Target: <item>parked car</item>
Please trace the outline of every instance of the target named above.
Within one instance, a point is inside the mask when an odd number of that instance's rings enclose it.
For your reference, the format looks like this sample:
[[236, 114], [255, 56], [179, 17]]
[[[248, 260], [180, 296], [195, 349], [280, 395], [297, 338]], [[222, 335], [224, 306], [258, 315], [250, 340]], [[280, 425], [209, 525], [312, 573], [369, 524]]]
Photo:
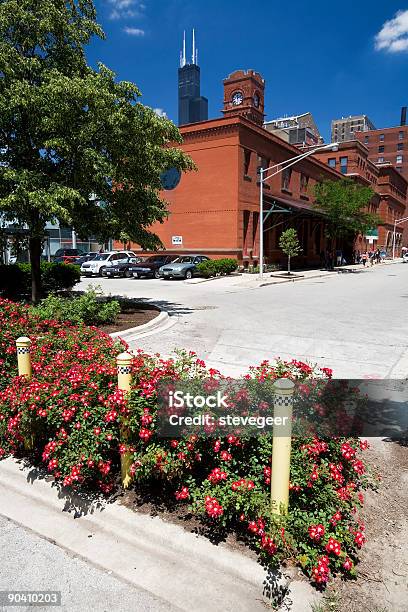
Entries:
[[408, 251], [406, 251], [402, 256], [403, 263], [408, 263]]
[[166, 278], [178, 278], [191, 279], [196, 272], [196, 265], [202, 262], [210, 259], [206, 256], [192, 254], [194, 255], [187, 255], [181, 256], [176, 259], [169, 265], [162, 266], [159, 271], [160, 276]]
[[80, 249], [66, 248], [59, 248], [55, 253], [52, 260], [56, 263], [73, 263], [77, 258], [85, 255], [84, 251]]
[[162, 255], [154, 255], [149, 257], [140, 263], [131, 266], [129, 270], [135, 278], [142, 277], [149, 277], [160, 278], [159, 270], [163, 265], [171, 262], [174, 258], [174, 256]]
[[109, 277], [122, 277], [131, 278], [133, 275], [131, 268], [136, 264], [143, 262], [143, 257], [133, 257], [125, 261], [119, 262], [112, 266], [108, 268], [104, 271], [104, 276]]
[[80, 266], [84, 263], [92, 260], [95, 259], [98, 254], [98, 252], [88, 252], [90, 253], [85, 253], [83, 256], [75, 258], [75, 260], [71, 263], [73, 263]]
[[82, 264], [81, 267], [81, 274], [88, 276], [103, 276], [106, 269], [123, 261], [128, 261], [128, 259], [136, 255], [130, 251], [122, 251], [118, 252], [114, 251], [103, 253], [98, 253], [95, 258]]

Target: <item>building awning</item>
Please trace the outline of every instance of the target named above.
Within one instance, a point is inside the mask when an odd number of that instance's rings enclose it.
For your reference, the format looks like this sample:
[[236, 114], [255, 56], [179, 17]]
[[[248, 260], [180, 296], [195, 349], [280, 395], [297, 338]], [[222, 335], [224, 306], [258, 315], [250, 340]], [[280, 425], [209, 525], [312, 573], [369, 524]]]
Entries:
[[271, 197], [266, 196], [265, 200], [268, 204], [275, 205], [289, 212], [294, 211], [304, 212], [312, 215], [323, 216], [323, 213], [314, 208], [310, 202], [303, 201], [281, 196], [277, 196]]

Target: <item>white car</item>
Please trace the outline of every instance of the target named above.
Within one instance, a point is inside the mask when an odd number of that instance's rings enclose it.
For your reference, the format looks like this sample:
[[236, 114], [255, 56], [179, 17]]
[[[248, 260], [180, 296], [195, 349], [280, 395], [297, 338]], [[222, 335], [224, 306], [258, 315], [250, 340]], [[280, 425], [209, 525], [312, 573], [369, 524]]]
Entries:
[[93, 260], [85, 262], [81, 265], [81, 274], [87, 276], [103, 276], [106, 269], [112, 266], [137, 256], [131, 251], [110, 251], [112, 252], [99, 253]]
[[408, 251], [406, 251], [402, 256], [403, 263], [408, 263]]

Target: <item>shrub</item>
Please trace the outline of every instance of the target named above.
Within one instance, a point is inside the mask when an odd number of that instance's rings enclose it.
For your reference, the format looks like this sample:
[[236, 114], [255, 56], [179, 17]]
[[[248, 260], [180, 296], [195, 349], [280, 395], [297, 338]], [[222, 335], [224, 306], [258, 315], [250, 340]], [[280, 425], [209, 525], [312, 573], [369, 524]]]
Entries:
[[198, 273], [205, 278], [209, 278], [213, 276], [216, 276], [217, 272], [217, 261], [215, 260], [207, 260], [198, 264], [196, 267]]
[[80, 268], [76, 265], [64, 263], [41, 262], [41, 275], [44, 292], [47, 294], [70, 289], [81, 280], [80, 272]]
[[95, 288], [90, 287], [85, 293], [78, 297], [70, 298], [66, 298], [50, 295], [42, 301], [38, 306], [34, 307], [34, 311], [43, 319], [54, 319], [60, 321], [69, 321], [75, 324], [98, 325], [114, 323], [121, 311], [120, 303], [116, 300], [102, 301]]
[[[0, 293], [3, 297], [17, 299], [28, 297], [31, 293], [31, 264], [19, 263], [11, 265], [0, 265]], [[41, 275], [43, 290], [45, 294], [53, 293], [71, 288], [80, 281], [80, 271], [78, 267], [71, 264], [43, 262], [41, 262]]]
[[[275, 565], [285, 559], [295, 560], [316, 584], [324, 585], [333, 574], [354, 575], [359, 548], [364, 544], [364, 527], [357, 513], [363, 502], [361, 490], [368, 485], [366, 467], [358, 456], [367, 444], [356, 439], [340, 437], [324, 440], [316, 438], [293, 439], [291, 463], [290, 504], [288, 516], [272, 516], [269, 505], [271, 470], [272, 439], [268, 434], [255, 437], [233, 435], [212, 439], [191, 435], [175, 440], [157, 436], [157, 385], [161, 379], [203, 379], [214, 386], [221, 377], [217, 371], [210, 369], [192, 353], [180, 353], [176, 358], [166, 360], [139, 351], [132, 364], [132, 392], [127, 398], [117, 387], [115, 356], [127, 346], [94, 329], [51, 320], [43, 321], [30, 308], [0, 299], [0, 456], [30, 454], [33, 461], [42, 461], [54, 478], [67, 486], [81, 487], [95, 485], [104, 493], [110, 493], [117, 484], [120, 454], [131, 453], [134, 480], [168, 495], [176, 504], [186, 504], [186, 511], [194, 513], [213, 534], [234, 530], [257, 550], [265, 563]], [[297, 361], [288, 362], [278, 361], [274, 364], [264, 363], [248, 372], [247, 381], [270, 381], [284, 377], [311, 382], [331, 376], [331, 372]], [[27, 334], [32, 340], [33, 379], [29, 381], [16, 375], [15, 338]], [[128, 434], [126, 439], [121, 438], [124, 423]]]
[[218, 275], [229, 275], [237, 269], [238, 265], [237, 260], [230, 258], [224, 258], [217, 260], [207, 260], [197, 265], [197, 270], [203, 277], [207, 278]]
[[224, 258], [217, 261], [220, 274], [224, 274], [228, 275], [235, 271], [237, 269], [238, 265], [237, 261], [235, 259], [231, 258]]

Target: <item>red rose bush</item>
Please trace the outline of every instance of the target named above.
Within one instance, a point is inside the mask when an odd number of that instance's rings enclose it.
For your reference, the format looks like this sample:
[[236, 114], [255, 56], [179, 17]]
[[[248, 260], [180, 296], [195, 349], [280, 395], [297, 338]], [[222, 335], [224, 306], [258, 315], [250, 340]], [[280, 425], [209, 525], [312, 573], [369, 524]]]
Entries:
[[[157, 434], [157, 386], [160, 381], [193, 378], [204, 379], [210, 388], [221, 376], [216, 370], [210, 369], [192, 353], [179, 352], [174, 359], [165, 360], [139, 351], [135, 356], [132, 367], [132, 392], [127, 396], [117, 388], [116, 355], [127, 348], [124, 342], [115, 341], [95, 328], [39, 319], [29, 307], [0, 299], [0, 458], [8, 456], [27, 456], [34, 462], [39, 462], [64, 486], [98, 488], [104, 495], [112, 492], [120, 483], [120, 458], [125, 454], [131, 457], [130, 471], [136, 490], [139, 484], [166, 491], [174, 504], [182, 504], [213, 531], [235, 531], [258, 551], [263, 562], [274, 565], [286, 559], [298, 563], [317, 586], [324, 586], [336, 572], [353, 577], [359, 549], [365, 544], [364, 526], [358, 515], [363, 502], [362, 490], [370, 484], [370, 476], [361, 456], [368, 444], [355, 438], [335, 437], [323, 439], [314, 436], [292, 439], [289, 513], [278, 517], [270, 511], [270, 482], [274, 467], [271, 462], [273, 440], [272, 435], [208, 437], [191, 434], [178, 439], [160, 438]], [[306, 381], [331, 378], [331, 372], [297, 361], [285, 362], [265, 363], [249, 370], [246, 380], [262, 381], [288, 377], [305, 385], [305, 393], [310, 393]], [[31, 338], [32, 380], [18, 376], [15, 340], [21, 335]]]

